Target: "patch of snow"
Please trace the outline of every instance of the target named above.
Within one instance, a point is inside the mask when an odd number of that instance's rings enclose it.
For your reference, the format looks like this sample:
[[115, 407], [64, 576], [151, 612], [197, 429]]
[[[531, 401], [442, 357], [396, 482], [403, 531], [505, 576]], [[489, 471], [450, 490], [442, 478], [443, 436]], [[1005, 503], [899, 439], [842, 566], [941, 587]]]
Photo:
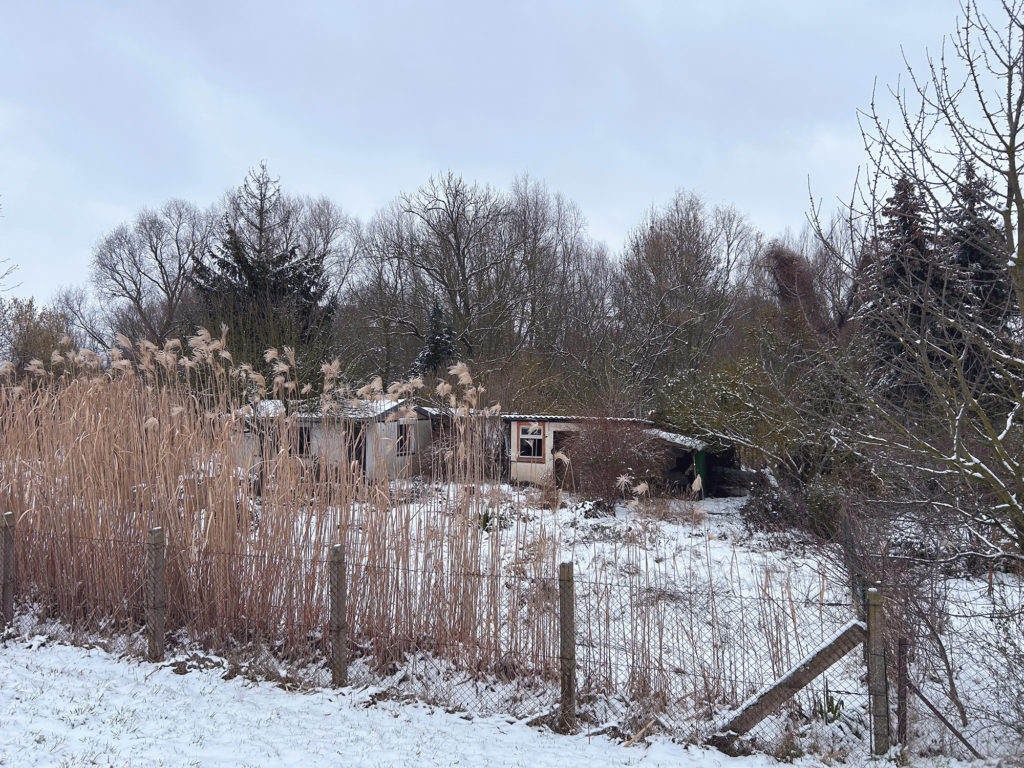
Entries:
[[644, 430], [645, 434], [675, 445], [682, 447], [688, 450], [698, 451], [703, 450], [707, 447], [706, 443], [694, 438], [653, 428]]
[[375, 689], [318, 690], [311, 693], [288, 692], [270, 683], [255, 684], [236, 677], [226, 681], [222, 669], [195, 670], [176, 675], [173, 666], [119, 661], [101, 650], [9, 641], [0, 654], [0, 764], [22, 767], [115, 765], [148, 766], [338, 766], [523, 766], [534, 768], [590, 768], [594, 766], [644, 766], [767, 768], [776, 762], [764, 755], [733, 759], [709, 749], [686, 747], [655, 736], [650, 743], [626, 747], [603, 736], [560, 736], [502, 716], [479, 718], [450, 714], [431, 706], [380, 699]]

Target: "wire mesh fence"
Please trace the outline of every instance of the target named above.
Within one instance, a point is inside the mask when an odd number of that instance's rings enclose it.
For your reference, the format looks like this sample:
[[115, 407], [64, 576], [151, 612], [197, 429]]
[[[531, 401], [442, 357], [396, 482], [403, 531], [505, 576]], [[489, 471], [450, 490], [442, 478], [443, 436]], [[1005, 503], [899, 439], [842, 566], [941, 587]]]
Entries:
[[966, 760], [982, 757], [1016, 760], [1024, 753], [1024, 586], [1019, 579], [993, 572], [986, 581], [964, 579], [941, 573], [926, 582], [929, 587], [894, 591], [887, 603], [890, 631], [888, 652], [890, 689], [896, 714], [895, 729], [911, 755], [944, 755]]
[[[642, 575], [625, 582], [577, 582], [577, 654], [581, 671], [581, 691], [593, 692], [630, 733], [651, 727], [697, 743], [707, 741], [726, 724], [732, 712], [833, 640], [854, 617], [852, 605], [809, 600], [778, 600], [769, 594], [739, 595], [692, 587], [671, 590], [648, 583]], [[787, 756], [826, 744], [829, 752], [853, 752], [861, 748], [867, 731], [863, 657], [845, 651], [829, 662], [827, 672], [742, 736], [745, 746]]]
[[146, 573], [146, 548], [144, 542], [83, 537], [69, 538], [53, 532], [27, 528], [18, 532], [15, 542], [14, 592], [20, 605], [21, 630], [31, 628], [55, 640], [82, 645], [95, 645], [117, 655], [144, 656], [145, 642], [140, 633], [145, 623]]
[[[879, 727], [908, 754], [964, 757], [1009, 755], [1021, 746], [1021, 680], [1024, 663], [1024, 597], [1017, 582], [1007, 579], [981, 594], [951, 588], [925, 609], [894, 593], [884, 604], [889, 629], [880, 646], [885, 702], [880, 721], [869, 696], [870, 653], [863, 624], [864, 608], [856, 603], [763, 588], [746, 594], [693, 583], [666, 585], [639, 569], [621, 569], [615, 579], [573, 578], [570, 583], [572, 624], [565, 623], [564, 584], [553, 568], [504, 568], [489, 572], [452, 568], [439, 557], [435, 566], [413, 568], [341, 557], [338, 565], [345, 591], [340, 608], [330, 548], [307, 548], [286, 556], [256, 551], [211, 551], [197, 542], [169, 542], [160, 561], [169, 662], [182, 667], [220, 665], [228, 676], [246, 674], [297, 687], [332, 685], [339, 641], [343, 644], [346, 683], [373, 688], [373, 696], [412, 699], [482, 715], [497, 713], [557, 725], [564, 700], [566, 626], [570, 626], [575, 726], [592, 732], [611, 731], [634, 736], [659, 732], [690, 742], [712, 742], [718, 733], [737, 730], [730, 748], [761, 750], [783, 758], [809, 752], [845, 763], [866, 762]], [[115, 653], [144, 657], [151, 628], [153, 548], [148, 542], [67, 536], [26, 527], [16, 533], [16, 633], [43, 633], [58, 641], [99, 645]], [[741, 730], [734, 727], [744, 712], [756, 712]]]

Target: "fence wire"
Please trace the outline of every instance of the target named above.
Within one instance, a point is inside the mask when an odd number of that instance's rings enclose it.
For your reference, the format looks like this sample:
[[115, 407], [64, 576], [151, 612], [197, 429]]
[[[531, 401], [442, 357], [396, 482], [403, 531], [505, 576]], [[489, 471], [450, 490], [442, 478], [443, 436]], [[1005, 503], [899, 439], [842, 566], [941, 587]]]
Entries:
[[[889, 623], [888, 674], [891, 696], [896, 713], [894, 731], [904, 730], [905, 749], [913, 756], [943, 755], [965, 760], [981, 757], [1019, 761], [1024, 753], [1024, 587], [1019, 579], [992, 572], [987, 582], [938, 576], [927, 581], [928, 589], [893, 590], [886, 611]], [[905, 708], [905, 719], [898, 715]]]
[[[705, 742], [725, 724], [732, 712], [830, 642], [854, 617], [853, 606], [815, 601], [777, 600], [766, 594], [746, 596], [693, 587], [673, 590], [652, 586], [639, 577], [626, 583], [577, 581], [577, 656], [580, 666], [580, 689], [589, 696], [593, 720], [615, 717], [629, 733], [652, 727], [688, 741]], [[742, 737], [743, 745], [787, 758], [808, 751], [844, 756], [863, 752], [867, 732], [867, 705], [863, 657], [858, 651], [842, 654], [828, 671]]]
[[[817, 655], [825, 671], [736, 739], [733, 747], [763, 751], [784, 759], [810, 752], [836, 762], [865, 763], [872, 741], [865, 644], [841, 649], [832, 641], [864, 612], [852, 603], [761, 589], [747, 595], [700, 584], [658, 585], [639, 572], [605, 580], [573, 580], [577, 724], [588, 731], [629, 735], [663, 733], [687, 742], [708, 742], [729, 723], [744, 704]], [[344, 562], [347, 683], [369, 688], [371, 698], [413, 699], [482, 716], [496, 713], [553, 724], [560, 704], [560, 582], [556, 572], [473, 572], [446, 567], [404, 568], [384, 563]], [[918, 603], [895, 593], [885, 603], [889, 629], [884, 655], [891, 712], [889, 733], [907, 755], [994, 756], [1020, 754], [1024, 703], [1024, 596], [1018, 581], [996, 580], [984, 594], [949, 585], [940, 598]], [[165, 550], [167, 662], [181, 668], [219, 666], [226, 676], [248, 675], [296, 687], [332, 684], [331, 551], [302, 549], [287, 557], [257, 552], [217, 552], [172, 541]], [[148, 543], [84, 538], [26, 528], [16, 533], [16, 633], [43, 633], [58, 641], [101, 646], [113, 653], [146, 656]]]

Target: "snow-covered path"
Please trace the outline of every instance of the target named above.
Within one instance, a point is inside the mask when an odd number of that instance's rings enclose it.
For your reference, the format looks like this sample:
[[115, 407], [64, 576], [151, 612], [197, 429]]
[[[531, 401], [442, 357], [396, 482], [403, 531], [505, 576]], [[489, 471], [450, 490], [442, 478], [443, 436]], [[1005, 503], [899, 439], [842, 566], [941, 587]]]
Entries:
[[602, 737], [559, 736], [499, 717], [470, 720], [423, 705], [386, 701], [370, 704], [370, 691], [291, 693], [269, 683], [255, 685], [240, 678], [222, 680], [223, 669], [193, 670], [181, 676], [168, 667], [115, 659], [102, 651], [47, 644], [12, 642], [0, 647], [0, 765], [21, 768], [36, 766], [314, 766], [516, 766], [566, 768], [602, 766], [735, 766], [739, 768], [761, 768], [775, 762], [763, 757], [732, 759], [719, 753], [656, 740], [651, 747], [626, 747]]

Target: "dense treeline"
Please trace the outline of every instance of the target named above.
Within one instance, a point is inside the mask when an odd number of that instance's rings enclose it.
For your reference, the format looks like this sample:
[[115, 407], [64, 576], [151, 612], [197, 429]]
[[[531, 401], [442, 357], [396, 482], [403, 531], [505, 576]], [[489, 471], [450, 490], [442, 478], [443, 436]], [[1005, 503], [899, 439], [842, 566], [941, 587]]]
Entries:
[[468, 361], [483, 377], [493, 396], [511, 407], [542, 409], [591, 407], [632, 413], [649, 412], [660, 385], [681, 371], [696, 371], [740, 342], [750, 275], [763, 240], [735, 209], [708, 206], [694, 194], [681, 193], [662, 207], [650, 209], [630, 235], [623, 253], [613, 254], [590, 237], [579, 206], [535, 180], [522, 176], [503, 192], [448, 172], [399, 197], [366, 222], [355, 221], [334, 201], [291, 196], [263, 164], [213, 207], [177, 199], [139, 214], [103, 237], [93, 253], [91, 286], [65, 292], [37, 323], [67, 326], [47, 334], [14, 331], [6, 346], [20, 364], [50, 356], [45, 343], [73, 329], [81, 342], [104, 349], [119, 335], [162, 343], [191, 336], [197, 326], [229, 328], [227, 345], [237, 361], [264, 368], [263, 351], [287, 345], [296, 349], [300, 366], [311, 378], [325, 360], [339, 359], [346, 378], [353, 382], [380, 375], [384, 382], [441, 372], [458, 359]]

